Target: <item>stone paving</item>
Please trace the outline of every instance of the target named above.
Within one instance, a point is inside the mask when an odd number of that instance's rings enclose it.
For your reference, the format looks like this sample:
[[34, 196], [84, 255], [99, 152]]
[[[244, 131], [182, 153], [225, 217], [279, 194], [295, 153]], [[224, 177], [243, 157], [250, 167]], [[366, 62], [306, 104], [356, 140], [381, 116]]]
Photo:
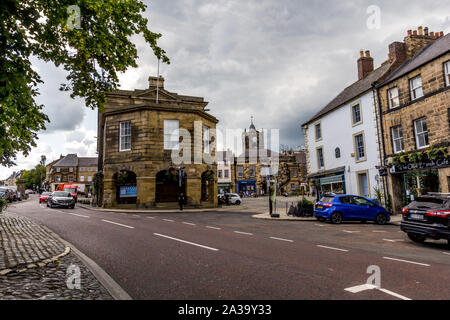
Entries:
[[96, 299], [105, 300], [114, 299], [75, 254], [46, 229], [27, 218], [9, 214], [0, 214], [0, 300], [23, 299], [53, 299], [57, 300], [64, 299], [89, 300]]

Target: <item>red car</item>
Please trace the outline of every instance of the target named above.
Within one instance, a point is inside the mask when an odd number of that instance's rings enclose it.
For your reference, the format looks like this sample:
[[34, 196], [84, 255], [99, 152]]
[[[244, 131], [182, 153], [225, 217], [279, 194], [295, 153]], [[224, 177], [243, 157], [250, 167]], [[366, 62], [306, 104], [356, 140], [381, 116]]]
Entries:
[[39, 203], [46, 203], [48, 199], [49, 195], [51, 195], [51, 192], [44, 192], [40, 195], [39, 199]]

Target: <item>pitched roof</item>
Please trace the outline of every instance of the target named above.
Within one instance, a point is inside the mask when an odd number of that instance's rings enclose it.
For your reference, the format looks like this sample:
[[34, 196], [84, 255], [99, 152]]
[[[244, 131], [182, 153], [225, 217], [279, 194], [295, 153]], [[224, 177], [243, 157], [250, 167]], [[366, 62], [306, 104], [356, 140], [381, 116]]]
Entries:
[[59, 167], [74, 167], [78, 165], [78, 159], [77, 154], [69, 154], [67, 155], [54, 164], [54, 166]]
[[83, 167], [93, 167], [98, 165], [98, 158], [96, 157], [79, 157], [78, 160], [78, 166]]
[[430, 42], [423, 48], [414, 56], [410, 59], [405, 62], [399, 67], [391, 74], [380, 84], [376, 87], [378, 88], [399, 78], [427, 63], [450, 51], [450, 32], [448, 34], [435, 40], [435, 41]]
[[306, 122], [302, 125], [308, 124], [318, 119], [324, 115], [336, 109], [342, 105], [357, 97], [372, 88], [372, 84], [382, 77], [389, 69], [391, 65], [390, 63], [386, 63], [373, 71], [366, 76], [362, 79], [354, 83], [346, 88], [329, 103], [311, 118]]

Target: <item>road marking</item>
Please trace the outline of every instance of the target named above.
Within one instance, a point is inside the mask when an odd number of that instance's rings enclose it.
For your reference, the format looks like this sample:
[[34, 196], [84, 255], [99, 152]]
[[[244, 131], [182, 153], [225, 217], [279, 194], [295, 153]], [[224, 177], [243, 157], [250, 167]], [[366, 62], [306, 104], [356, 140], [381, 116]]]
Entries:
[[293, 240], [286, 239], [274, 237], [269, 237], [272, 239], [278, 240], [282, 241], [293, 242]]
[[380, 233], [385, 233], [388, 231], [380, 230], [374, 230], [371, 232]]
[[430, 266], [429, 264], [414, 262], [415, 261], [411, 261], [399, 259], [388, 257], [382, 257], [385, 259], [397, 261], [409, 263], [419, 265], [425, 266], [429, 267]]
[[214, 229], [217, 230], [221, 230], [221, 228], [217, 227], [210, 226], [206, 226], [206, 228]]
[[384, 239], [384, 238], [381, 240], [392, 242], [405, 241], [402, 239]]
[[155, 219], [155, 217], [146, 217], [150, 219]]
[[442, 252], [443, 254], [450, 255], [450, 253], [446, 252]]
[[246, 235], [254, 235], [251, 233], [241, 232], [239, 231], [233, 231], [236, 233]]
[[316, 245], [319, 247], [329, 249], [340, 251], [347, 252], [350, 250], [336, 248], [332, 247], [325, 246], [321, 245]]
[[411, 300], [411, 299], [391, 291], [383, 288], [380, 288], [374, 285], [370, 284], [362, 284], [364, 285], [360, 285], [352, 287], [350, 287], [343, 290], [353, 293], [358, 293], [363, 291], [368, 290], [376, 289], [386, 293], [390, 295], [394, 296], [403, 300]]
[[135, 217], [141, 217], [139, 215], [135, 214], [131, 215]]
[[322, 227], [326, 225], [319, 224], [316, 224], [314, 225], [319, 226]]
[[113, 224], [121, 226], [132, 229], [134, 229], [134, 227], [126, 225], [111, 221], [102, 219], [102, 221]]
[[356, 231], [342, 230], [343, 232], [350, 233], [357, 233], [361, 231]]
[[198, 244], [184, 240], [175, 238], [168, 236], [156, 233], [154, 233], [154, 235], [167, 238], [170, 239], [184, 243], [190, 244], [196, 246], [210, 250], [215, 251], [219, 251], [219, 249], [214, 248]]
[[[81, 217], [85, 218], [89, 218], [89, 216], [79, 214], [66, 212], [62, 212], [63, 213], [72, 215]], [[60, 212], [62, 211], [58, 211]]]
[[185, 224], [194, 226], [197, 224], [187, 222], [183, 222], [183, 224]]
[[174, 220], [166, 219], [161, 219], [168, 222], [174, 222]]

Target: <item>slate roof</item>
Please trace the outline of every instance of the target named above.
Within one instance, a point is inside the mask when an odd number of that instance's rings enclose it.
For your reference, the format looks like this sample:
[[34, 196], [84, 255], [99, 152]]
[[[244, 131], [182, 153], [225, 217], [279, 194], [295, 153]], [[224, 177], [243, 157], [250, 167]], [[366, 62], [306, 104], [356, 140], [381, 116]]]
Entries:
[[82, 157], [78, 158], [78, 166], [83, 167], [94, 167], [98, 165], [98, 158], [96, 157]]
[[429, 43], [423, 48], [414, 56], [408, 60], [399, 67], [380, 84], [376, 87], [378, 88], [387, 84], [403, 76], [427, 63], [433, 60], [450, 51], [450, 32], [448, 34]]
[[78, 159], [77, 154], [68, 154], [60, 160], [53, 165], [56, 167], [76, 167], [78, 164]]
[[306, 125], [318, 119], [324, 115], [334, 110], [364, 93], [372, 88], [372, 84], [382, 77], [389, 69], [392, 63], [386, 63], [373, 71], [366, 76], [362, 79], [354, 83], [346, 88], [329, 103], [311, 118], [301, 126]]

